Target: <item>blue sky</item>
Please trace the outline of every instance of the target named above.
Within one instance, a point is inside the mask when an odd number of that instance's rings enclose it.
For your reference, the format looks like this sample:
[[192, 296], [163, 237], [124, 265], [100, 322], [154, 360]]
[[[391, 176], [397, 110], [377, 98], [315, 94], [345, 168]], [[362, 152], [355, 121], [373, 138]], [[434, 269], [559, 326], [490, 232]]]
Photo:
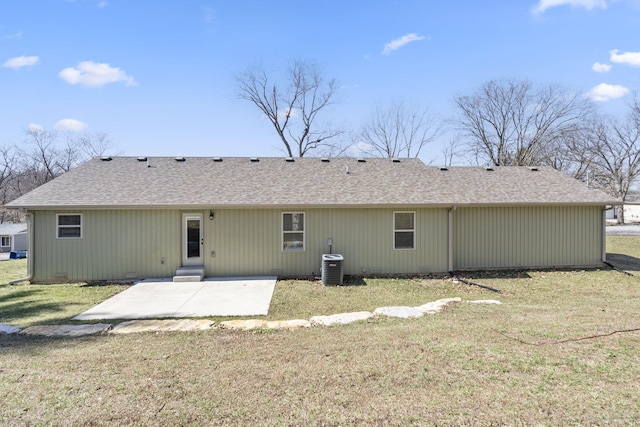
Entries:
[[[33, 125], [64, 131], [105, 132], [122, 155], [247, 156], [279, 156], [284, 154], [274, 131], [254, 106], [238, 98], [234, 76], [252, 65], [263, 64], [277, 76], [296, 57], [318, 62], [327, 77], [335, 77], [340, 84], [340, 103], [327, 112], [326, 119], [335, 125], [356, 131], [369, 116], [377, 102], [384, 105], [397, 98], [426, 107], [436, 116], [445, 119], [454, 116], [453, 97], [471, 93], [489, 79], [509, 78], [528, 79], [537, 84], [559, 84], [592, 97], [605, 113], [620, 114], [627, 98], [640, 87], [640, 0], [543, 0], [491, 1], [371, 0], [367, 1], [321, 0], [313, 2], [282, 0], [261, 1], [63, 0], [0, 0], [0, 144], [21, 144], [26, 128]], [[454, 136], [446, 135], [419, 156], [424, 160], [438, 162], [443, 144]]]

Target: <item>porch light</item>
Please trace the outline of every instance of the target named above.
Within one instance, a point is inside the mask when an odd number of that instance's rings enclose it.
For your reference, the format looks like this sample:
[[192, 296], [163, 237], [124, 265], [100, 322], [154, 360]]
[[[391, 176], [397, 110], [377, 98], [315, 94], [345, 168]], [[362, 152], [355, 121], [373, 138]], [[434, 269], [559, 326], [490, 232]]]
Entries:
[[209, 215], [209, 219], [212, 220], [214, 219], [214, 212], [211, 210], [210, 209]]

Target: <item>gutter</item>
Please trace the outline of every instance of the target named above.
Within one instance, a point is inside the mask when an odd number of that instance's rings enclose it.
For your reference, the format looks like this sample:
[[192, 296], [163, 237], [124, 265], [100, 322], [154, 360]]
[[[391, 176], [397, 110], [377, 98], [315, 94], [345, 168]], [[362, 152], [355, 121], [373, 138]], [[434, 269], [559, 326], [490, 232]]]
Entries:
[[602, 216], [601, 223], [601, 261], [606, 264], [607, 263], [606, 250], [606, 214], [607, 208], [606, 206], [602, 209], [601, 218]]
[[18, 205], [7, 204], [5, 207], [13, 209], [74, 211], [75, 210], [130, 210], [134, 209], [149, 210], [161, 209], [166, 210], [233, 209], [296, 209], [301, 207], [318, 209], [353, 208], [422, 208], [451, 208], [455, 210], [456, 206], [461, 206], [467, 208], [488, 208], [503, 207], [507, 208], [520, 207], [575, 207], [619, 205], [621, 203], [608, 200], [587, 202], [491, 202], [487, 203], [477, 202], [464, 202], [453, 205], [449, 202], [435, 202], [425, 201], [421, 202], [371, 203], [345, 203], [319, 204], [303, 202], [293, 204], [289, 203], [248, 203], [204, 202], [200, 204], [170, 204], [166, 203], [154, 204], [108, 204], [98, 205], [92, 204], [46, 205], [34, 205], [30, 204]]
[[29, 281], [33, 278], [33, 264], [32, 259], [34, 251], [34, 220], [33, 213], [26, 212], [27, 227], [29, 239], [29, 245], [27, 254], [27, 276], [23, 278], [18, 279], [8, 282], [9, 285], [15, 284], [20, 282]]
[[456, 205], [452, 205], [448, 210], [448, 255], [447, 254], [448, 260], [448, 271], [453, 271], [453, 212], [457, 209]]

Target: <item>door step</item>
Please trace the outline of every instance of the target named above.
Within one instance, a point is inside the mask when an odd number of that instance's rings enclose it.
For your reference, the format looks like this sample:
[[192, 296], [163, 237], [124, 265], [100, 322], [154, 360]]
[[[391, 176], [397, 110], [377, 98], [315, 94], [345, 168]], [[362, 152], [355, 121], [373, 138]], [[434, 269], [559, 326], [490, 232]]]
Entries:
[[203, 280], [204, 274], [204, 266], [189, 266], [185, 267], [182, 267], [177, 270], [176, 274], [173, 278], [173, 282], [199, 282]]

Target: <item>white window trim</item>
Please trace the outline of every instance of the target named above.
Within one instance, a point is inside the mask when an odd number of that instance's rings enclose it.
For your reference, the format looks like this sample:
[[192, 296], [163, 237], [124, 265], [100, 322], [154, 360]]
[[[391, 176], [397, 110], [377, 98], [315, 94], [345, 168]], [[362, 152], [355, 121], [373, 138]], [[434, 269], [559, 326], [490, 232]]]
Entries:
[[[393, 231], [392, 235], [393, 249], [401, 251], [412, 250], [416, 249], [416, 211], [394, 211], [392, 219], [393, 223], [392, 225]], [[398, 213], [409, 213], [413, 214], [413, 229], [395, 229], [396, 223], [395, 218]], [[413, 241], [412, 248], [396, 248], [396, 232], [413, 232]]]
[[[0, 245], [2, 247], [11, 247], [11, 236], [9, 235], [2, 235], [4, 236], [0, 236]], [[2, 244], [1, 240], [5, 240], [3, 239], [7, 239], [9, 244], [7, 245], [2, 245], [1, 242]]]
[[[290, 253], [297, 253], [306, 251], [306, 229], [307, 217], [305, 211], [297, 211], [293, 212], [281, 212], [281, 225], [280, 229], [281, 233], [281, 245], [280, 243], [281, 252]], [[304, 219], [303, 230], [301, 231], [284, 231], [284, 216], [287, 214], [302, 214]], [[284, 243], [284, 236], [288, 233], [302, 233], [302, 249], [285, 250]]]
[[[83, 214], [79, 213], [56, 213], [56, 239], [83, 239], [83, 225], [84, 223], [83, 218]], [[59, 225], [59, 217], [62, 216], [76, 216], [76, 215], [80, 217], [80, 225]], [[80, 236], [78, 237], [73, 236], [65, 237], [61, 237], [59, 234], [59, 228], [75, 228], [80, 227]]]

